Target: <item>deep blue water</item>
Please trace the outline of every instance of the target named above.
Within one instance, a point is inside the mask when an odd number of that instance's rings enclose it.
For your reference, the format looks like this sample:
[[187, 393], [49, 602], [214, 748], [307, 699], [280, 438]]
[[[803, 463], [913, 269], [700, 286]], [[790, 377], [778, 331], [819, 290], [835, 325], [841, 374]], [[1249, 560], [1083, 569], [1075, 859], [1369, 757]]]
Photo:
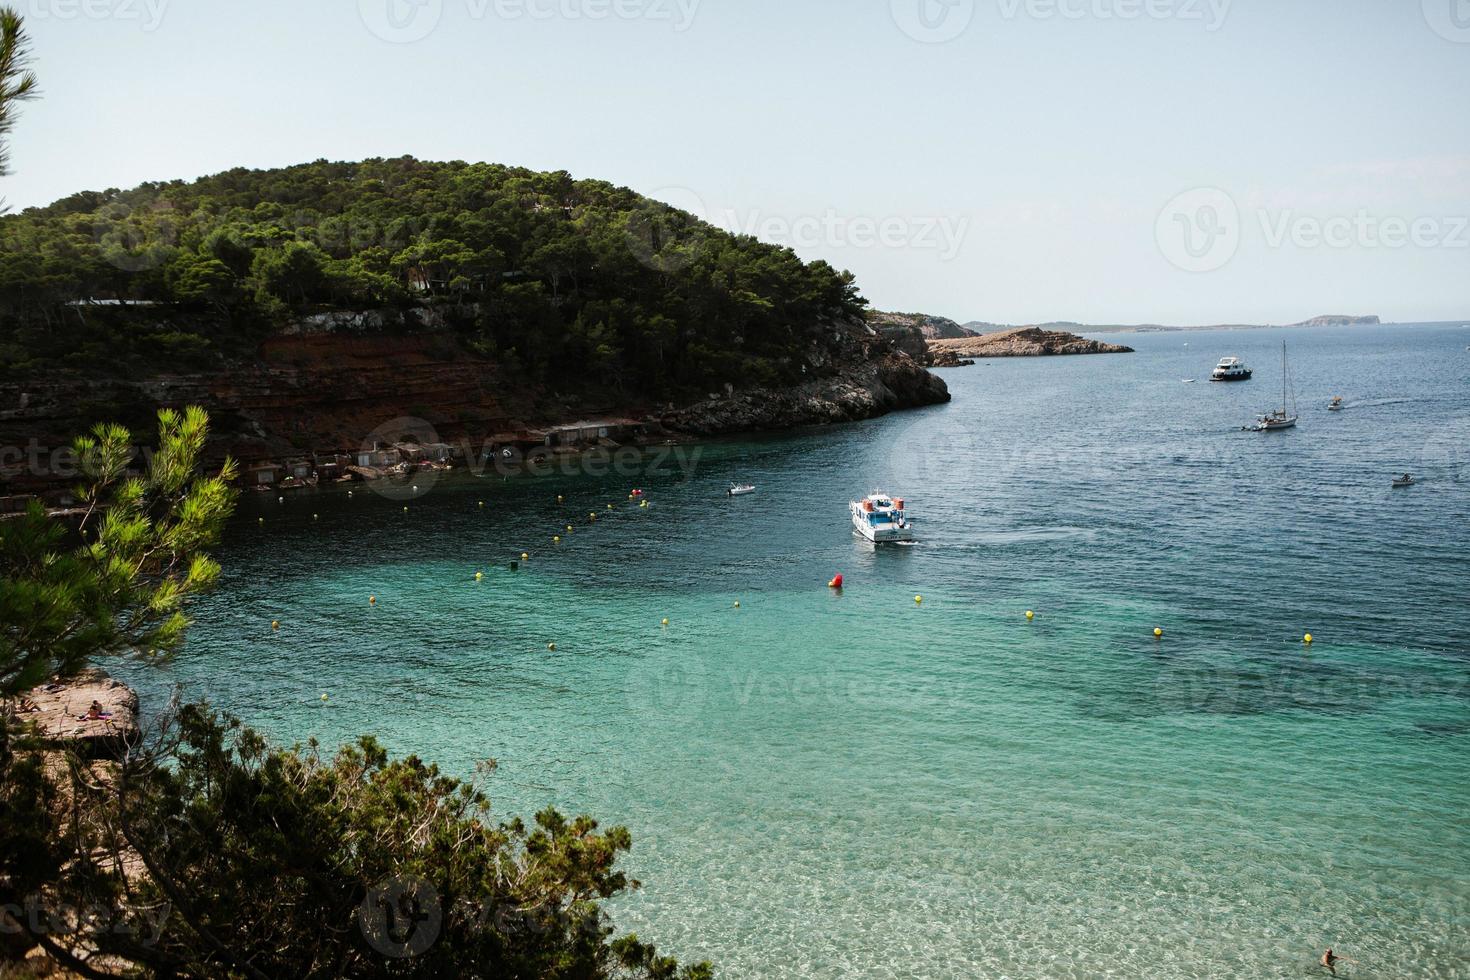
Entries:
[[[341, 741], [368, 731], [467, 776], [478, 758], [500, 762], [489, 788], [502, 815], [556, 804], [630, 826], [636, 842], [627, 867], [646, 887], [616, 907], [618, 922], [684, 958], [712, 957], [726, 976], [1302, 977], [1328, 943], [1357, 960], [1345, 977], [1470, 977], [1470, 330], [1455, 325], [1125, 335], [1136, 355], [998, 360], [946, 371], [954, 402], [855, 425], [701, 446], [691, 475], [444, 478], [408, 504], [365, 491], [248, 496], [220, 554], [226, 570], [220, 592], [201, 603], [187, 649], [167, 671], [127, 671], [155, 703], [177, 681], [283, 740]], [[850, 534], [845, 502], [878, 486], [909, 498], [922, 541], [875, 550]], [[1279, 344], [1287, 338], [1302, 423], [1287, 433], [1246, 433], [1239, 428], [1279, 399]], [[1257, 377], [1244, 384], [1205, 384], [1212, 364], [1226, 353], [1246, 358]], [[731, 500], [722, 491], [733, 479], [757, 484], [758, 494]], [[1390, 477], [1408, 469], [1421, 483], [1391, 490]], [[631, 486], [647, 488], [649, 508], [627, 503]], [[838, 595], [824, 585], [839, 570], [848, 584]]]

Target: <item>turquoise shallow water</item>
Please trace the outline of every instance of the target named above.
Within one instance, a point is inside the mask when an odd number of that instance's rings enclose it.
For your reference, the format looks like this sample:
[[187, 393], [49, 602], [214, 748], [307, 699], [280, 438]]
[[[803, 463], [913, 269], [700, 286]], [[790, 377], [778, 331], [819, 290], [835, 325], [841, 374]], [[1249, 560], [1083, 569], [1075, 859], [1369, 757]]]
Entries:
[[[1429, 326], [1131, 336], [1134, 356], [992, 361], [946, 372], [954, 403], [856, 425], [702, 447], [692, 475], [444, 479], [409, 506], [360, 490], [246, 499], [225, 544], [223, 588], [200, 605], [188, 648], [167, 671], [127, 671], [155, 703], [177, 681], [280, 738], [340, 741], [367, 731], [467, 775], [482, 757], [501, 763], [489, 786], [500, 814], [529, 813], [549, 802], [631, 826], [636, 844], [627, 866], [646, 888], [616, 907], [619, 924], [734, 977], [1030, 977], [1309, 976], [1323, 945], [1360, 960], [1345, 977], [1470, 977], [1470, 455], [1470, 329]], [[845, 501], [877, 485], [910, 498], [922, 542], [877, 551], [850, 535]], [[1289, 337], [1303, 423], [1293, 432], [1249, 435], [1238, 427], [1273, 402], [1280, 338]], [[1224, 353], [1251, 361], [1257, 380], [1232, 386], [1202, 383]], [[735, 478], [759, 485], [757, 495], [729, 500], [722, 491]], [[1390, 490], [1389, 477], [1408, 468], [1423, 478], [1412, 490]], [[632, 485], [648, 488], [649, 509], [624, 502]], [[824, 586], [836, 570], [848, 581], [840, 596]]]

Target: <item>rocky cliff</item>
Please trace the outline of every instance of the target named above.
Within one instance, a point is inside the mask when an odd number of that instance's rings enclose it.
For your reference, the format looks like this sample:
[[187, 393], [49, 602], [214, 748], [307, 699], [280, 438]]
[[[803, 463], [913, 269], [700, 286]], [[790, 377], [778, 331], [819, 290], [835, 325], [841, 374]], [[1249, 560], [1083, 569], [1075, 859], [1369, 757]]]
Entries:
[[647, 422], [649, 428], [703, 435], [861, 419], [898, 409], [948, 401], [948, 390], [922, 364], [860, 321], [828, 325], [812, 342], [802, 369], [810, 379], [788, 388], [733, 388], [692, 404], [655, 406], [577, 388], [577, 394], [524, 384], [495, 362], [464, 347], [452, 332], [427, 324], [392, 328], [363, 313], [301, 320], [261, 342], [255, 354], [212, 370], [161, 371], [147, 378], [103, 378], [53, 372], [31, 378], [0, 378], [0, 497], [74, 485], [77, 473], [67, 469], [65, 451], [72, 438], [102, 420], [122, 421], [145, 441], [153, 431], [157, 407], [202, 404], [212, 416], [211, 461], [230, 455], [245, 463], [357, 450], [407, 439], [477, 446], [509, 433], [532, 439], [528, 430], [584, 418], [613, 416]]
[[853, 324], [834, 328], [844, 336], [833, 373], [787, 389], [758, 389], [732, 392], [665, 414], [661, 420], [669, 429], [704, 435], [859, 420], [879, 416], [892, 410], [948, 402], [951, 398], [945, 383], [908, 354], [893, 347], [882, 335]]
[[999, 331], [970, 338], [932, 341], [928, 344], [933, 362], [936, 366], [950, 366], [965, 358], [1013, 357], [1132, 352], [1132, 348], [1089, 339], [1067, 332], [1046, 330], [1036, 327], [1025, 327]]

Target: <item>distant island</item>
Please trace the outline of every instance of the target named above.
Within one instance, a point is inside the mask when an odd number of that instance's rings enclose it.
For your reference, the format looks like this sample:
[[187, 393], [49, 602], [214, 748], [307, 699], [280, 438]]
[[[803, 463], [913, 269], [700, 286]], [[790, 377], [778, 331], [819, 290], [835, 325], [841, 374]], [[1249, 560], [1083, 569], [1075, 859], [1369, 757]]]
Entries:
[[950, 319], [931, 315], [869, 311], [867, 321], [888, 342], [922, 363], [936, 367], [964, 366], [973, 363], [973, 358], [1018, 357], [1110, 353], [1132, 353], [1132, 348], [1082, 337], [1069, 331], [1050, 329], [1046, 326], [998, 327], [984, 332], [973, 330], [974, 324], [961, 325]]
[[[1362, 316], [1333, 314], [1317, 316], [1300, 322], [1281, 324], [1244, 324], [1240, 323], [1186, 326], [1153, 324], [1084, 324], [1068, 321], [1061, 321], [1024, 325], [1045, 330], [1117, 333], [1135, 333], [1267, 329], [1277, 327], [1327, 327], [1369, 325], [1378, 325], [1382, 322], [1377, 315]], [[981, 321], [972, 321], [964, 324], [960, 328], [976, 335], [1014, 329], [1021, 325], [998, 324]]]

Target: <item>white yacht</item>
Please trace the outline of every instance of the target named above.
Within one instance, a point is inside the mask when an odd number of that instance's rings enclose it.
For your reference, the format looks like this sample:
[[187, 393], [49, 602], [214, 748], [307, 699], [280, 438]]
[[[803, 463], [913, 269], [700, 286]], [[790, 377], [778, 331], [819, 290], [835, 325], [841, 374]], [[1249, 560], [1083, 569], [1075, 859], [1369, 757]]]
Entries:
[[755, 492], [757, 488], [753, 485], [743, 484], [732, 484], [727, 491], [727, 495], [732, 497], [734, 496], [747, 495]]
[[1252, 376], [1252, 371], [1237, 357], [1229, 356], [1221, 359], [1212, 372], [1211, 381], [1222, 382], [1249, 380]]
[[877, 543], [913, 540], [912, 527], [905, 510], [905, 501], [901, 498], [894, 498], [884, 493], [876, 491], [860, 501], [850, 502], [851, 519], [856, 531], [868, 540]]

